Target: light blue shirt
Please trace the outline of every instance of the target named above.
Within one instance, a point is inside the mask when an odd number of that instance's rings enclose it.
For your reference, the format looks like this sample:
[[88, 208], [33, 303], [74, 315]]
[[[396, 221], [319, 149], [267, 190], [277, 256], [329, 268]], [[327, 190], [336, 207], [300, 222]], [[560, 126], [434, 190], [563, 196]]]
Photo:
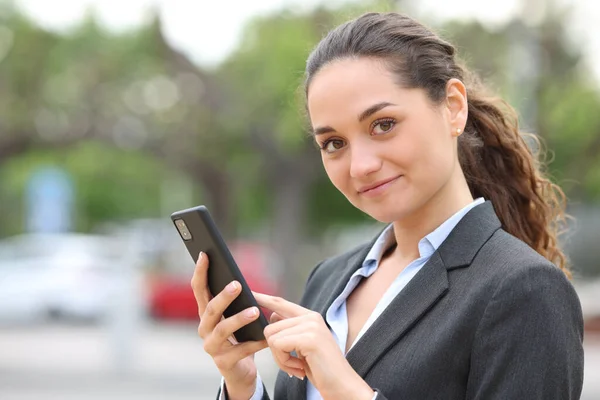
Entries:
[[[426, 263], [468, 211], [485, 201], [482, 197], [477, 199], [454, 214], [433, 231], [420, 240], [418, 244], [419, 257], [402, 270], [391, 284], [377, 304], [375, 308], [350, 347], [353, 347], [395, 298]], [[358, 285], [362, 279], [367, 278], [373, 274], [379, 266], [382, 256], [395, 242], [395, 238], [392, 223], [379, 236], [365, 258], [362, 265], [350, 278], [342, 293], [336, 298], [326, 312], [326, 320], [341, 351], [345, 352], [348, 330], [348, 320], [346, 306], [346, 300]], [[321, 396], [314, 386], [308, 380], [307, 385], [307, 400], [322, 400]], [[258, 375], [256, 391], [250, 400], [260, 400], [263, 395], [263, 383]], [[378, 398], [376, 393], [372, 400]], [[225, 399], [222, 394], [221, 399]]]

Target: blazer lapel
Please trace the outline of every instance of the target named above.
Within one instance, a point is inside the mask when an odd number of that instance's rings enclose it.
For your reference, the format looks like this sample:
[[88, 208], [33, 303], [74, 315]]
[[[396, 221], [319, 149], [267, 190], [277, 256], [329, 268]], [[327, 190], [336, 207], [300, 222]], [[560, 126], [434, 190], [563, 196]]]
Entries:
[[327, 291], [324, 293], [324, 301], [321, 301], [314, 311], [319, 312], [323, 317], [325, 319], [327, 311], [334, 301], [343, 291], [351, 277], [362, 265], [373, 243], [372, 243], [349, 258], [344, 269], [340, 269], [340, 274], [334, 278], [335, 283], [333, 286], [332, 291]]
[[[339, 273], [331, 277], [335, 283], [332, 291], [327, 291], [322, 293], [323, 297], [323, 301], [319, 301], [314, 310], [321, 314], [326, 323], [326, 313], [333, 302], [341, 293], [345, 287], [353, 273], [360, 268], [366, 256], [373, 245], [376, 239], [364, 248], [358, 251], [348, 259], [345, 266], [339, 269]], [[300, 380], [292, 376], [291, 381], [287, 386], [289, 399], [306, 399], [307, 383], [308, 379]]]
[[288, 399], [296, 400], [297, 399], [307, 399], [307, 384], [308, 378], [301, 380], [295, 377], [289, 378], [291, 381], [289, 385], [287, 385], [288, 391]]
[[491, 202], [487, 201], [468, 212], [461, 220], [429, 260], [392, 302], [349, 352], [346, 358], [360, 376], [365, 377], [373, 365], [383, 354], [403, 337], [449, 290], [448, 271], [453, 269], [470, 265], [479, 250], [496, 231], [501, 228], [501, 224], [494, 211]]
[[391, 347], [403, 337], [405, 333], [417, 323], [421, 317], [427, 313], [445, 294], [448, 290], [447, 271], [439, 253], [435, 252], [430, 259], [385, 310], [382, 314], [349, 351], [346, 358], [358, 374], [364, 377], [376, 361]]

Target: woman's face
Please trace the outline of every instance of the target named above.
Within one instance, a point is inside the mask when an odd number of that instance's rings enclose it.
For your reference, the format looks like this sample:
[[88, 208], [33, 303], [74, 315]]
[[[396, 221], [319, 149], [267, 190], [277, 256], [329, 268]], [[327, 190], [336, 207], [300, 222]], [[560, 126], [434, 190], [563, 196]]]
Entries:
[[315, 139], [320, 147], [325, 170], [335, 187], [343, 193], [354, 206], [381, 222], [391, 222], [399, 220], [421, 208], [435, 197], [442, 197], [459, 165], [456, 150], [456, 128], [462, 129], [466, 120], [466, 111], [458, 109], [465, 104], [459, 98], [456, 102], [449, 98], [438, 106], [432, 104], [422, 89], [401, 89], [394, 77], [379, 60], [365, 58], [337, 60], [323, 67], [312, 79], [308, 92], [308, 108]]

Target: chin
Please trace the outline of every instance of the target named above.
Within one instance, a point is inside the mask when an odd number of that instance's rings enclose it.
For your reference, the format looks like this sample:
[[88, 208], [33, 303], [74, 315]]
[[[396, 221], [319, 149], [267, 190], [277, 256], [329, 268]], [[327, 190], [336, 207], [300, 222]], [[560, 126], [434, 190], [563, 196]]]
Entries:
[[415, 199], [408, 200], [406, 196], [398, 196], [396, 197], [391, 197], [379, 202], [367, 202], [360, 204], [355, 204], [355, 206], [375, 220], [386, 224], [402, 220], [414, 214], [419, 208], [419, 203], [414, 201]]
[[404, 209], [392, 209], [380, 206], [380, 207], [374, 206], [376, 207], [370, 207], [367, 209], [362, 209], [363, 213], [364, 212], [372, 218], [380, 222], [387, 224], [397, 221], [401, 219], [406, 215], [407, 215], [408, 211]]

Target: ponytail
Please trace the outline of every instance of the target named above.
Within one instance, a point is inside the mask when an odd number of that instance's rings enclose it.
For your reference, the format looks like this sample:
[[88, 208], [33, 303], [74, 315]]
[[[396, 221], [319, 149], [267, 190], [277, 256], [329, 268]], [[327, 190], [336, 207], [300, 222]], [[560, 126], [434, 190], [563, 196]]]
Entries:
[[[473, 197], [483, 197], [491, 201], [504, 229], [526, 243], [543, 256], [554, 263], [571, 279], [571, 274], [567, 262], [567, 258], [559, 246], [558, 237], [566, 222], [565, 212], [566, 198], [562, 190], [544, 175], [540, 142], [535, 135], [523, 134], [519, 131], [517, 114], [508, 104], [500, 99], [486, 96], [481, 85], [474, 77], [470, 77], [471, 82], [467, 82], [468, 108], [469, 117], [463, 134], [459, 137], [458, 146], [459, 161]], [[531, 140], [534, 150], [528, 148], [525, 137]]]

